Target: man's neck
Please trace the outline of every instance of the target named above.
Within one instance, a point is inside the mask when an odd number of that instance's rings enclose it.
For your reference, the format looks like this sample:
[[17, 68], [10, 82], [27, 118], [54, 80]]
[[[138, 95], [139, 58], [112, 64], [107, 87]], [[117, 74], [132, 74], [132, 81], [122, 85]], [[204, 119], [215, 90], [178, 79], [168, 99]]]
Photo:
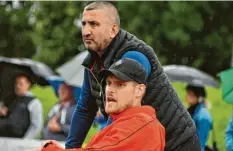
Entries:
[[104, 52], [104, 50], [99, 50], [95, 53], [97, 53], [100, 58], [103, 54]]

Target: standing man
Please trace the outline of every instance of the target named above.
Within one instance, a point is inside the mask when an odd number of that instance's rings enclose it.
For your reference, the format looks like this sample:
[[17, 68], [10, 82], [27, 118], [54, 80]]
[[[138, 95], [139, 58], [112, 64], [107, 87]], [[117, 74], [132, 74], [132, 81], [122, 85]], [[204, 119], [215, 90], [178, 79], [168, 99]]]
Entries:
[[0, 111], [0, 116], [3, 116], [0, 120], [0, 136], [9, 137], [23, 138], [30, 139], [34, 139], [38, 135], [41, 130], [43, 122], [42, 116], [43, 114], [42, 105], [40, 101], [29, 91], [32, 85], [31, 82], [30, 77], [23, 73], [16, 76], [15, 85], [15, 89], [16, 99], [8, 106], [10, 107], [3, 106], [1, 111], [1, 108]]
[[138, 38], [126, 31], [120, 28], [120, 19], [118, 11], [112, 3], [98, 1], [97, 2], [93, 2], [84, 8], [82, 19], [82, 35], [85, 46], [89, 52], [88, 56], [84, 59], [83, 66], [85, 67], [84, 80], [78, 104], [73, 116], [70, 132], [66, 142], [66, 148], [80, 148], [93, 121], [99, 106], [104, 114], [104, 108], [103, 91], [101, 87], [102, 81], [97, 76], [102, 69], [107, 69], [114, 63], [123, 58], [130, 58], [139, 62], [145, 69], [148, 77], [147, 84], [146, 93], [143, 100], [143, 105], [149, 105], [155, 108], [157, 112], [157, 117], [166, 129], [166, 143], [165, 150], [174, 151], [200, 151], [200, 146], [194, 122], [192, 121], [191, 117], [181, 102], [172, 86], [164, 72], [162, 67], [152, 48]]

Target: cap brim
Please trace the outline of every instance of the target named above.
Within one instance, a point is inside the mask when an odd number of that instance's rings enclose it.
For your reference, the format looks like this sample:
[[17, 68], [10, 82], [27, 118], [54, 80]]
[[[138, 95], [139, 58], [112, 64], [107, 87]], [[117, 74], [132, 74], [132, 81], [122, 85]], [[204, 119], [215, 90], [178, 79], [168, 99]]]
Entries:
[[123, 73], [116, 70], [111, 69], [105, 70], [107, 69], [103, 70], [99, 73], [99, 77], [102, 79], [106, 79], [109, 75], [113, 75], [117, 77], [119, 79], [123, 81], [133, 81], [133, 79]]

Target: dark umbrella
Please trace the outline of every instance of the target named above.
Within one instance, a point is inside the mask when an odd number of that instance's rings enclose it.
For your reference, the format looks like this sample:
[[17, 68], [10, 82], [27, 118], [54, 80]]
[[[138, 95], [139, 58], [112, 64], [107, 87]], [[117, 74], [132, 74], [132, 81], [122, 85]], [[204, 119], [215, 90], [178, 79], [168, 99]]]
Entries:
[[190, 83], [194, 80], [202, 81], [200, 82], [205, 86], [209, 86], [217, 88], [219, 88], [219, 84], [218, 83], [213, 77], [206, 73], [195, 68], [182, 65], [165, 65], [167, 66], [163, 66], [163, 68], [170, 81], [176, 81]]
[[81, 87], [82, 85], [84, 73], [84, 66], [83, 68], [82, 63], [85, 57], [87, 56], [88, 52], [89, 51], [85, 51], [80, 53], [71, 60], [67, 62], [58, 68], [57, 71], [67, 84], [74, 86]]
[[53, 73], [51, 69], [46, 65], [40, 62], [29, 60], [31, 59], [21, 59], [13, 58], [1, 57], [0, 55], [0, 101], [5, 98], [11, 95], [14, 91], [14, 80], [16, 76], [16, 75], [21, 74], [27, 75], [30, 79], [32, 83], [33, 84], [37, 84], [43, 86], [47, 85], [49, 84], [45, 78], [46, 76], [50, 76], [54, 74]]

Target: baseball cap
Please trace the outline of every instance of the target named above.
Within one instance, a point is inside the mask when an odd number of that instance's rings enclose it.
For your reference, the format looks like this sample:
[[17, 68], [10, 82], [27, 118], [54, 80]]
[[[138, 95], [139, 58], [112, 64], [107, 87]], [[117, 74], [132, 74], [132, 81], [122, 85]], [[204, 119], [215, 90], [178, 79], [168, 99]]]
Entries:
[[142, 65], [137, 61], [132, 59], [126, 58], [125, 58], [116, 62], [112, 65], [111, 65], [109, 69], [105, 69], [99, 72], [99, 78], [104, 79], [108, 78], [107, 77], [107, 76], [112, 75], [116, 76], [118, 78], [123, 81], [134, 81], [140, 84], [144, 84], [146, 85], [147, 78], [146, 76], [146, 72]]

